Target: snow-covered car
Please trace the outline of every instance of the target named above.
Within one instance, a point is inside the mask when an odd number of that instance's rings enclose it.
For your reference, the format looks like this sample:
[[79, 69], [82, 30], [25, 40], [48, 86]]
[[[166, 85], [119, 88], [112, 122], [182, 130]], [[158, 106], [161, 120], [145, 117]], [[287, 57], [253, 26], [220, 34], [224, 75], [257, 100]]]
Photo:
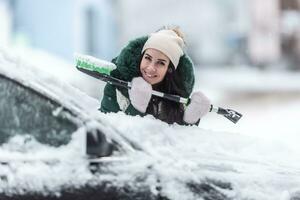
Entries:
[[[96, 108], [97, 101], [47, 75], [34, 67], [21, 62], [13, 55], [2, 53], [0, 57], [0, 199], [44, 199], [47, 195], [47, 199], [96, 199], [100, 196], [108, 196], [103, 199], [114, 199], [125, 196], [131, 199], [131, 195], [116, 186], [109, 186], [109, 181], [96, 181], [94, 173], [102, 170], [93, 171], [93, 163], [99, 164], [114, 162], [109, 159], [111, 155], [123, 155], [134, 150], [122, 137], [112, 136], [115, 131], [110, 127], [93, 118], [86, 108], [82, 106]], [[104, 161], [100, 160], [90, 160], [94, 157], [105, 157]], [[147, 193], [140, 190], [143, 196]], [[110, 138], [105, 137], [110, 132]]]
[[[136, 142], [127, 138], [111, 123], [109, 118], [97, 110], [99, 102], [67, 84], [63, 83], [34, 66], [30, 66], [23, 62], [18, 57], [6, 52], [1, 52], [0, 57], [0, 179], [0, 199], [18, 199], [22, 200], [45, 199], [100, 199], [104, 200], [121, 199], [185, 199], [176, 195], [174, 197], [166, 195], [161, 192], [163, 186], [158, 172], [153, 164], [157, 161], [151, 154]], [[218, 188], [232, 190], [231, 186], [223, 183], [210, 180], [203, 182], [186, 182], [186, 184], [197, 197], [207, 199], [229, 199]]]
[[190, 127], [175, 125], [171, 126], [147, 116], [142, 118], [129, 116], [121, 113], [104, 114], [98, 111], [99, 102], [67, 84], [49, 75], [42, 70], [27, 64], [18, 57], [11, 53], [0, 51], [0, 199], [13, 200], [59, 199], [64, 200], [72, 199], [98, 200], [133, 199], [148, 200], [214, 200], [241, 199], [266, 200], [270, 199], [295, 200], [299, 197], [300, 167], [296, 159], [300, 156], [279, 143], [267, 142], [235, 133], [228, 133], [205, 130], [196, 126]]

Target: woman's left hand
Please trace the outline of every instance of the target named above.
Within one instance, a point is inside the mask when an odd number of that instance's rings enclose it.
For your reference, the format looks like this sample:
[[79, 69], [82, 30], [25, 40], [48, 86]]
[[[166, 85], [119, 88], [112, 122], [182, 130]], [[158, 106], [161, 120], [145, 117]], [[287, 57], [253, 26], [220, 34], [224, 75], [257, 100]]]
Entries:
[[193, 93], [191, 97], [191, 101], [189, 105], [186, 108], [184, 112], [183, 120], [187, 123], [190, 124], [195, 124], [201, 118], [209, 112], [211, 106], [211, 102], [210, 101], [202, 92], [198, 91], [194, 93]]

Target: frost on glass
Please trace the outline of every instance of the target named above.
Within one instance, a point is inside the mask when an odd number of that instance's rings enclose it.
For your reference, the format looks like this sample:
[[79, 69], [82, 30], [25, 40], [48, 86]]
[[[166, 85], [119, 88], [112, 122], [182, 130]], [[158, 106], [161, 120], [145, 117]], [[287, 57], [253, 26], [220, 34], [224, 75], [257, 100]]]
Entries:
[[28, 135], [32, 136], [41, 143], [56, 146], [67, 144], [71, 139], [71, 135], [77, 128], [76, 124], [72, 120], [72, 114], [55, 102], [48, 99], [44, 96], [11, 80], [4, 77], [0, 76], [0, 144], [7, 142], [12, 137], [16, 135]]

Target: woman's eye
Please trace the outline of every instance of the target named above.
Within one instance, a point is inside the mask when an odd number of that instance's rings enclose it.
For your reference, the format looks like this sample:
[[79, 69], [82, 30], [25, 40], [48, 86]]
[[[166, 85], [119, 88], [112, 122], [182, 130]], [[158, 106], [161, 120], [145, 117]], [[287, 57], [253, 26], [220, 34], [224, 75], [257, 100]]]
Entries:
[[158, 64], [162, 66], [165, 66], [165, 62], [163, 62], [159, 61]]
[[143, 57], [147, 60], [151, 60], [152, 59], [148, 56]]

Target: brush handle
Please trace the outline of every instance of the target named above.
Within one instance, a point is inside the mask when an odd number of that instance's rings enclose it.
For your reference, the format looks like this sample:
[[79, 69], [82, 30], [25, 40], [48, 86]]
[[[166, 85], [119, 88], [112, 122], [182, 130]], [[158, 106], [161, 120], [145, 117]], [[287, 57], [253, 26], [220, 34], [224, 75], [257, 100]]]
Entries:
[[[82, 68], [76, 66], [78, 70], [83, 72], [87, 74], [110, 84], [121, 87], [129, 89], [131, 88], [131, 83], [126, 81], [121, 80], [113, 77], [107, 74], [103, 74], [96, 71], [93, 71]], [[212, 105], [211, 104], [210, 112], [214, 112], [218, 114], [222, 115], [234, 123], [237, 123], [238, 121], [242, 116], [243, 115], [231, 109], [226, 109]], [[167, 99], [173, 101], [185, 104], [187, 104], [190, 102], [190, 98], [184, 98], [177, 95], [166, 94], [161, 92], [155, 91], [153, 89], [152, 93], [153, 95]]]
[[[173, 101], [185, 104], [188, 104], [190, 100], [189, 98], [185, 98], [181, 97], [182, 96], [168, 94], [153, 90], [152, 91], [152, 95], [153, 95], [167, 99]], [[128, 87], [126, 88], [131, 89], [131, 84], [130, 82], [126, 83], [128, 84]]]
[[[109, 75], [100, 73], [95, 71], [91, 71], [83, 68], [77, 67], [78, 70], [83, 72], [89, 75], [108, 83], [113, 85], [129, 89], [131, 89], [131, 83], [113, 77]], [[185, 104], [189, 104], [187, 103], [191, 100], [190, 99], [184, 98], [177, 95], [166, 94], [164, 93], [153, 90], [152, 93], [153, 95], [167, 99], [172, 101], [179, 102]]]

